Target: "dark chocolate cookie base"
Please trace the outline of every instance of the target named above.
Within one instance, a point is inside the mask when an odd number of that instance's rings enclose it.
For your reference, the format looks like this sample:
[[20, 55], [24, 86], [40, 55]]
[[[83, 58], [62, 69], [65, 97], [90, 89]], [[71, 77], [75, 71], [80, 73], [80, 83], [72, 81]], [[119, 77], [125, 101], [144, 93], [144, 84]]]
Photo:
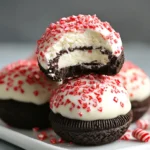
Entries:
[[133, 115], [133, 119], [132, 122], [134, 122], [141, 118], [148, 110], [150, 107], [150, 97], [149, 97], [143, 101], [139, 102], [140, 101], [136, 101], [136, 100], [131, 102], [132, 106]]
[[[124, 52], [122, 51], [121, 55], [119, 57], [113, 56], [111, 55], [113, 54], [108, 54], [108, 56], [110, 60], [110, 62], [105, 65], [103, 64], [97, 63], [91, 62], [93, 63], [86, 63], [74, 66], [72, 66], [60, 69], [61, 70], [57, 70], [56, 67], [52, 69], [51, 67], [47, 70], [44, 69], [39, 62], [39, 66], [41, 70], [41, 71], [45, 73], [47, 77], [48, 77], [53, 80], [58, 81], [64, 80], [70, 78], [78, 77], [79, 76], [88, 74], [92, 73], [108, 75], [116, 75], [120, 70], [121, 69], [124, 62]], [[51, 76], [51, 74], [49, 73], [50, 68], [54, 75], [55, 76]]]
[[58, 114], [54, 114], [51, 110], [50, 113], [50, 115], [52, 127], [56, 133], [66, 141], [70, 142], [70, 141], [76, 144], [87, 146], [85, 145], [100, 145], [110, 143], [118, 139], [125, 133], [129, 126], [132, 120], [132, 112], [130, 112], [127, 114], [123, 116], [120, 116], [116, 118], [107, 120], [85, 121], [78, 120], [74, 120], [66, 118]]
[[27, 129], [31, 129], [35, 127], [44, 128], [45, 128], [49, 127], [49, 123], [48, 119], [49, 113], [49, 103], [46, 103], [41, 105], [37, 105], [30, 103], [26, 103], [13, 100], [9, 99], [11, 100], [0, 100], [0, 117], [4, 122], [10, 126], [18, 128]]

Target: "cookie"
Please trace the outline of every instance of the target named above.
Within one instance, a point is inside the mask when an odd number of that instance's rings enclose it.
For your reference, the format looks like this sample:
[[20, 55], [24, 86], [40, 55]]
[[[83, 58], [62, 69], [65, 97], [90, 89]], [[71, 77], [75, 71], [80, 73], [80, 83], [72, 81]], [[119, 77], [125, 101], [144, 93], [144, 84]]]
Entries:
[[133, 122], [134, 122], [140, 118], [146, 113], [150, 106], [150, 80], [148, 76], [143, 70], [131, 62], [130, 61], [126, 61], [123, 66], [121, 70], [117, 76], [122, 83], [123, 83], [127, 90], [129, 94], [130, 100], [132, 105], [133, 117]]
[[91, 75], [87, 75], [74, 79], [75, 80], [70, 80], [59, 87], [57, 89], [52, 95], [50, 102], [50, 109], [51, 107], [50, 115], [52, 127], [56, 133], [66, 141], [70, 141], [76, 144], [83, 145], [100, 145], [113, 142], [121, 137], [125, 133], [129, 126], [132, 120], [131, 104], [127, 92], [123, 86], [117, 78], [101, 75], [95, 75], [89, 74]]
[[66, 18], [62, 18], [55, 23], [51, 23], [41, 38], [37, 43], [37, 56], [40, 68], [48, 77], [54, 80], [59, 81], [75, 77], [92, 73], [111, 75], [117, 74], [120, 70], [124, 62], [124, 53], [121, 39], [119, 33], [114, 30], [108, 22], [103, 22], [94, 15], [93, 16], [89, 15], [80, 15], [76, 16], [71, 16]]
[[14, 127], [27, 129], [31, 129], [34, 127], [44, 128], [49, 126], [48, 116], [49, 114], [49, 101], [48, 103], [51, 93], [51, 92], [58, 84], [58, 83], [48, 80], [45, 76], [40, 70], [36, 61], [22, 60], [11, 64], [7, 66], [3, 69], [0, 72], [0, 117], [3, 121], [9, 125]]

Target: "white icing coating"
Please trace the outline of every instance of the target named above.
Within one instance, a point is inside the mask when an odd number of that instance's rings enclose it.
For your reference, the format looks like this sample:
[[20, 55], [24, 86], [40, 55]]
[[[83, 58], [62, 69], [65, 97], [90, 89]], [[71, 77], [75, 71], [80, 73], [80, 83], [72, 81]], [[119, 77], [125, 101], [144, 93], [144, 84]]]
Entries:
[[50, 95], [51, 95], [51, 91], [58, 86], [59, 83], [53, 82], [47, 79], [39, 69], [39, 68], [36, 62], [34, 61], [19, 61], [9, 65], [5, 68], [1, 70], [0, 77], [0, 99], [3, 100], [7, 100], [12, 99], [17, 101], [29, 103], [33, 103], [38, 105], [43, 104], [49, 101]]
[[116, 117], [120, 115], [124, 115], [128, 113], [131, 109], [131, 105], [127, 91], [125, 89], [118, 79], [116, 79], [112, 77], [96, 75], [88, 75], [83, 77], [82, 77], [72, 80], [71, 80], [67, 83], [60, 86], [52, 96], [50, 102], [50, 106], [52, 110], [54, 113], [58, 113], [67, 118], [81, 120], [88, 121], [106, 119], [111, 119]]
[[89, 50], [84, 51], [80, 50], [76, 50], [72, 52], [71, 52], [68, 54], [64, 54], [61, 56], [60, 57], [58, 61], [58, 69], [64, 68], [67, 67], [72, 66], [83, 63], [89, 63], [95, 61], [97, 62], [95, 63], [101, 63], [105, 65], [108, 63], [109, 59], [108, 60], [108, 55], [104, 54], [101, 53], [100, 50], [96, 49], [98, 50], [93, 50], [93, 51], [91, 50], [87, 51]]
[[127, 90], [129, 94], [131, 102], [132, 101], [136, 101], [134, 100], [141, 102], [139, 101], [143, 101], [150, 96], [150, 80], [149, 78], [141, 69], [130, 62], [125, 62], [123, 67], [122, 69], [117, 76], [118, 78], [119, 76], [120, 81], [122, 81]]
[[[78, 47], [82, 47], [87, 46], [85, 47], [93, 46], [94, 49], [100, 47], [102, 47], [106, 49], [116, 56], [120, 56], [122, 49], [122, 42], [119, 33], [115, 32], [115, 31], [110, 25], [108, 22], [103, 22], [99, 20], [96, 16], [84, 15], [81, 15], [77, 16], [73, 16], [76, 18], [73, 20], [71, 20], [70, 17], [66, 18], [63, 18], [59, 21], [54, 24], [51, 24], [46, 30], [46, 31], [42, 37], [38, 42], [37, 50], [38, 58], [38, 59], [40, 63], [43, 68], [48, 69], [47, 65], [49, 61], [54, 59], [61, 50], [66, 50]], [[64, 23], [62, 25], [61, 22], [63, 19]], [[87, 22], [83, 20], [88, 20]], [[68, 53], [70, 53], [69, 50]]]

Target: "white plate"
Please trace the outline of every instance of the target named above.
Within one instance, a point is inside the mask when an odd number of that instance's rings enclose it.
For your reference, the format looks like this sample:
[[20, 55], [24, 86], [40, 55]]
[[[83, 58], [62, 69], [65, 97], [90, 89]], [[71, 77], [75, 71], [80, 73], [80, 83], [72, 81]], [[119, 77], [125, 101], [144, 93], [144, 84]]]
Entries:
[[[62, 144], [58, 144], [54, 145], [50, 144], [50, 137], [46, 140], [44, 142], [39, 140], [38, 139], [37, 137], [39, 133], [37, 132], [25, 130], [16, 129], [8, 127], [1, 121], [0, 122], [0, 138], [4, 140], [20, 147], [24, 149], [31, 150], [64, 150], [68, 149], [75, 150], [105, 150], [103, 149], [110, 150], [135, 150], [142, 150], [140, 149], [146, 150], [150, 150], [150, 143], [145, 143], [134, 141], [136, 140], [130, 141], [123, 141], [119, 140], [110, 144], [105, 145], [101, 146], [87, 147], [80, 146], [67, 143]], [[52, 131], [48, 130], [46, 131], [48, 135], [52, 135], [52, 134], [56, 137], [55, 133]], [[135, 126], [134, 124], [129, 128], [133, 128]], [[147, 118], [147, 114], [145, 117]]]

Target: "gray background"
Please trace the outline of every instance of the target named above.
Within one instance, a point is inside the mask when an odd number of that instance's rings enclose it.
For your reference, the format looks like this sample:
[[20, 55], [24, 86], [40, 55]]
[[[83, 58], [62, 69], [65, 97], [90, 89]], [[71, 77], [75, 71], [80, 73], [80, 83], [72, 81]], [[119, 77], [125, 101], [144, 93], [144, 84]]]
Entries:
[[0, 42], [35, 42], [41, 35], [45, 29], [49, 24], [51, 22], [55, 21], [64, 16], [68, 16], [73, 14], [77, 14], [81, 13], [86, 14], [97, 14], [102, 20], [106, 20], [110, 22], [115, 29], [121, 33], [122, 38], [124, 42], [129, 41], [140, 41], [149, 43], [150, 41], [150, 0], [73, 0], [15, 0], [0, 0]]

